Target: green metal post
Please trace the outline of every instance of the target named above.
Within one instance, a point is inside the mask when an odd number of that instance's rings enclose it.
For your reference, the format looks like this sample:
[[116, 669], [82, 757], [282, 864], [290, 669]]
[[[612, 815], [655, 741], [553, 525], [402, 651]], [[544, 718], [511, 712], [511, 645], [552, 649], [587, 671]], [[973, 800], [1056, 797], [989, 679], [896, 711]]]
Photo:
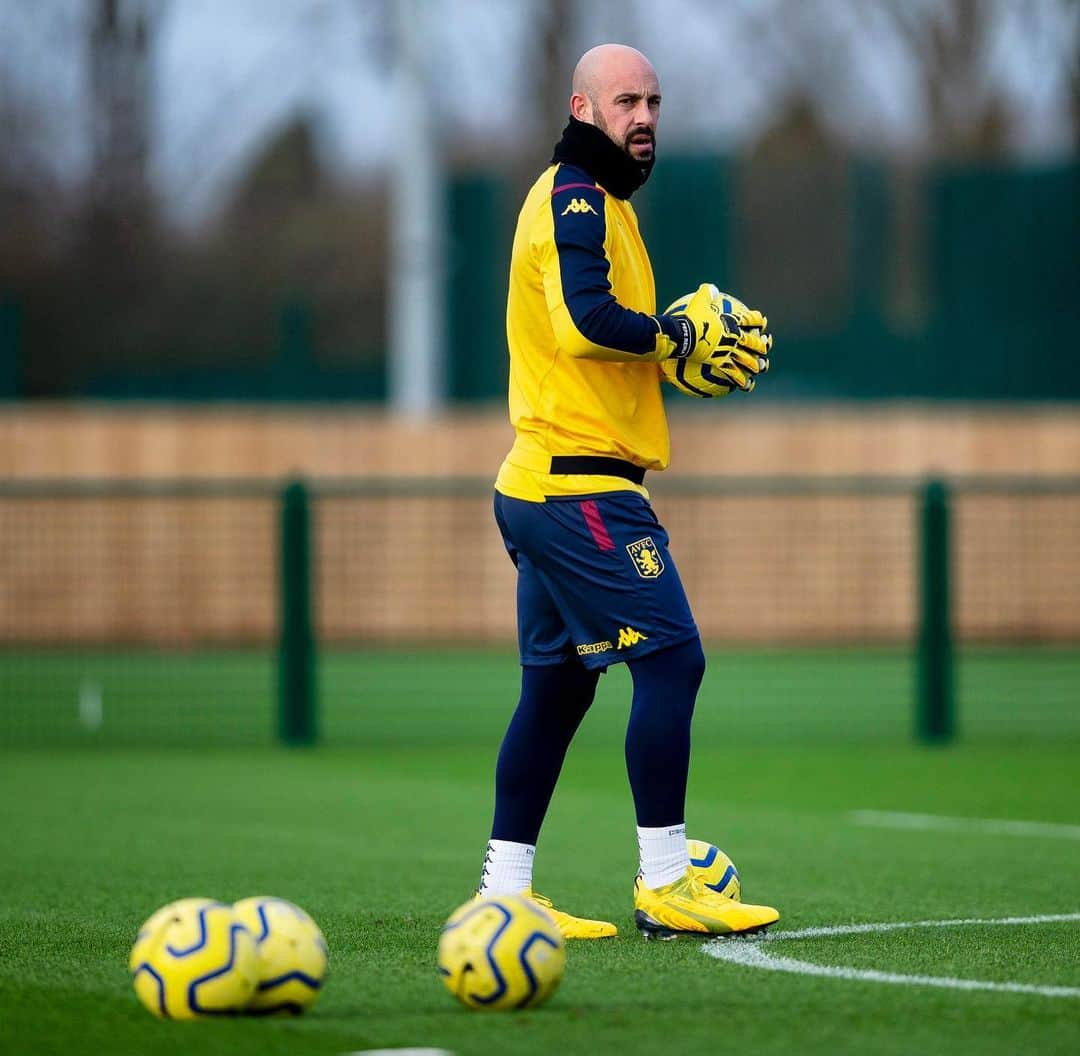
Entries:
[[280, 572], [279, 711], [279, 736], [283, 743], [290, 745], [310, 745], [316, 741], [315, 645], [312, 614], [310, 505], [307, 489], [303, 483], [297, 480], [287, 484], [281, 495]]
[[916, 729], [918, 739], [926, 743], [942, 744], [953, 740], [955, 728], [950, 582], [950, 541], [948, 489], [942, 480], [929, 480], [922, 493], [921, 516], [921, 596], [918, 647], [918, 695]]

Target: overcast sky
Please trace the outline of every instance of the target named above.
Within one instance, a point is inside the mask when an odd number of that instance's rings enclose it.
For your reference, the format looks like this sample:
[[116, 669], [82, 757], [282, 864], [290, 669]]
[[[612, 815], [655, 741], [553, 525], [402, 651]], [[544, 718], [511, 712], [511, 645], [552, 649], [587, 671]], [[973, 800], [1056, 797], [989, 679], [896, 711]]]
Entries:
[[[143, 3], [159, 13], [153, 60], [152, 177], [174, 219], [193, 223], [211, 214], [267, 137], [301, 113], [314, 119], [325, 160], [341, 179], [359, 179], [385, 165], [395, 141], [390, 0], [119, 0], [121, 6]], [[929, 150], [926, 102], [917, 59], [935, 18], [948, 29], [949, 0], [902, 0], [913, 35], [905, 41], [885, 14], [886, 0], [583, 0], [575, 32], [576, 51], [608, 39], [634, 44], [649, 54], [661, 76], [664, 100], [660, 146], [738, 150], [758, 139], [795, 95], [809, 95], [835, 138], [868, 152], [891, 154]], [[451, 145], [512, 144], [540, 133], [545, 95], [536, 82], [543, 0], [415, 0], [427, 13], [432, 46], [430, 70], [441, 138]], [[1072, 0], [981, 0], [990, 28], [962, 107], [997, 97], [1009, 116], [1012, 151], [1029, 160], [1055, 159], [1074, 152], [1069, 76], [1075, 68], [1080, 5]], [[88, 156], [84, 27], [91, 0], [0, 0], [0, 93], [46, 117], [40, 132], [40, 157], [62, 182], [77, 183], [86, 173]]]

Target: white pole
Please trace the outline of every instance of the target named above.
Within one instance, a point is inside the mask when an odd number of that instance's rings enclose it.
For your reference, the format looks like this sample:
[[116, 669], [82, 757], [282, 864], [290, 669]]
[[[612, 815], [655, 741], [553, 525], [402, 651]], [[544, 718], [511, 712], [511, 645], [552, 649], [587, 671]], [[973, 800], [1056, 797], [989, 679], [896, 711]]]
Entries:
[[398, 145], [391, 171], [391, 263], [388, 332], [390, 337], [389, 392], [392, 412], [415, 418], [429, 417], [443, 406], [446, 385], [445, 344], [444, 190], [438, 155], [429, 72], [433, 21], [430, 0], [393, 0], [397, 107], [394, 125]]

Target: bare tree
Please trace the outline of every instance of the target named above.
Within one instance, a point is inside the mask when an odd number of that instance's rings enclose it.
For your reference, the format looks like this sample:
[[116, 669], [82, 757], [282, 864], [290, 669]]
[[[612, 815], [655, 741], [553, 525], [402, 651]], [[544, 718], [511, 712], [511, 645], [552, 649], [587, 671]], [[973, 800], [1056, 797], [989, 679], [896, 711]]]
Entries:
[[96, 204], [114, 210], [120, 208], [130, 212], [144, 212], [148, 199], [147, 165], [150, 147], [151, 37], [162, 7], [151, 0], [97, 0], [87, 38], [91, 116], [92, 158], [91, 195]]
[[935, 10], [918, 11], [902, 0], [879, 0], [891, 30], [906, 46], [909, 61], [918, 69], [927, 118], [926, 141], [932, 153], [957, 158], [992, 155], [1000, 152], [1006, 143], [1005, 117], [1000, 97], [991, 90], [984, 76], [985, 56], [992, 37], [992, 25], [998, 15], [996, 5], [978, 0], [952, 0]]
[[568, 118], [568, 102], [571, 70], [576, 58], [577, 30], [576, 0], [548, 0], [540, 13], [537, 32], [540, 42], [537, 52], [537, 81], [542, 87], [544, 107], [544, 127], [540, 130], [542, 140], [553, 145], [559, 138]]

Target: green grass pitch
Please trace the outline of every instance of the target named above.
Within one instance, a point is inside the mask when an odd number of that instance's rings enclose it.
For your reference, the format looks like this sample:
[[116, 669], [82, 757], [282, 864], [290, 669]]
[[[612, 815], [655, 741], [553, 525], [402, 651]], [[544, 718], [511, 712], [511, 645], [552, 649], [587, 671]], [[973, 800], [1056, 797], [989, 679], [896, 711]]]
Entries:
[[[699, 941], [645, 944], [633, 930], [630, 897], [636, 850], [621, 748], [630, 687], [625, 670], [612, 669], [571, 753], [537, 853], [536, 887], [567, 908], [618, 922], [618, 940], [569, 946], [566, 978], [549, 1004], [533, 1012], [487, 1016], [459, 1009], [435, 976], [434, 950], [442, 920], [474, 887], [490, 819], [492, 764], [514, 697], [517, 669], [506, 651], [330, 654], [322, 666], [325, 748], [285, 751], [272, 745], [270, 658], [257, 655], [0, 657], [0, 1053], [336, 1054], [383, 1047], [434, 1046], [460, 1054], [601, 1053], [1071, 1053], [1080, 1049], [1080, 999], [1006, 992], [968, 991], [764, 971], [705, 957]], [[865, 827], [855, 823], [854, 810], [894, 811], [1075, 826], [1080, 822], [1080, 657], [1074, 649], [967, 655], [961, 665], [961, 741], [945, 750], [910, 743], [910, 668], [904, 655], [887, 651], [714, 653], [698, 708], [688, 815], [690, 835], [719, 843], [740, 865], [746, 898], [777, 905], [785, 930], [848, 923], [1080, 913], [1080, 843], [1073, 828], [1026, 835]], [[331, 950], [331, 976], [315, 1010], [300, 1019], [160, 1023], [137, 1005], [125, 968], [137, 925], [162, 903], [188, 894], [233, 899], [257, 893], [279, 894], [304, 906], [323, 925]], [[973, 926], [822, 937], [769, 944], [776, 956], [879, 972], [1080, 988], [1080, 921], [1009, 926]], [[77, 727], [77, 695], [88, 683], [102, 700], [103, 724], [93, 735]]]

